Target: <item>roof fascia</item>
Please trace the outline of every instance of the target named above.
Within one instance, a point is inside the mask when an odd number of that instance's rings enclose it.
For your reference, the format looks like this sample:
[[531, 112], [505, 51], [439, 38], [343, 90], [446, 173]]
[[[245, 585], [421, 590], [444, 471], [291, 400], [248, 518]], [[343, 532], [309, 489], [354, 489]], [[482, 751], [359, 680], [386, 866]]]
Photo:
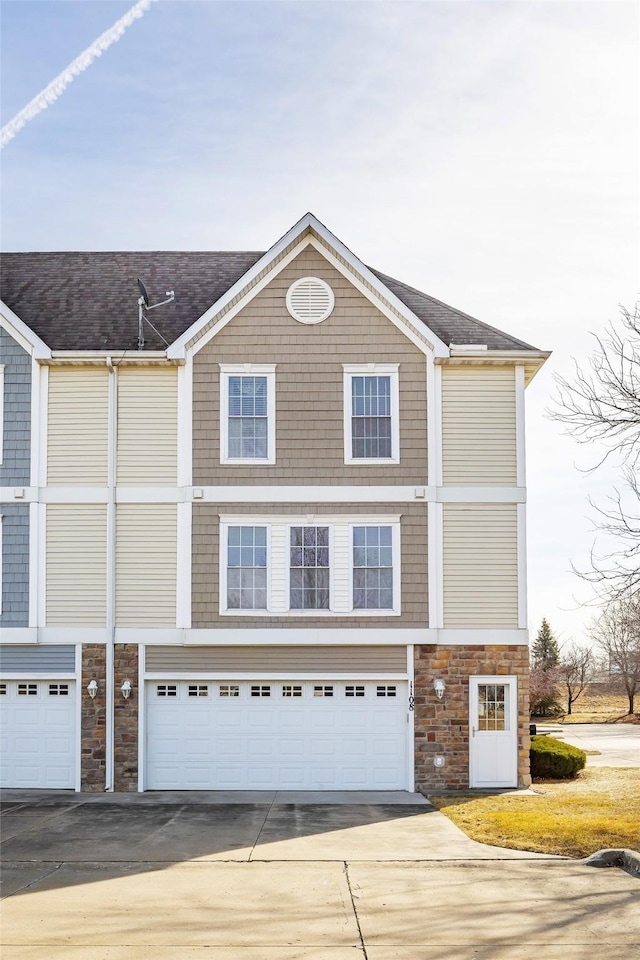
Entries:
[[312, 214], [308, 214], [311, 220], [310, 226], [338, 255], [344, 259], [380, 297], [388, 302], [420, 336], [422, 340], [426, 339], [435, 357], [449, 357], [449, 347], [390, 290], [366, 266], [362, 261], [319, 221]]
[[234, 284], [213, 304], [178, 338], [167, 348], [167, 358], [172, 359], [184, 358], [187, 345], [196, 338], [198, 334], [213, 318], [239, 295], [245, 287], [257, 278], [268, 267], [270, 263], [278, 258], [286, 248], [307, 233], [311, 225], [312, 215], [308, 213], [299, 221], [279, 240]]
[[0, 325], [15, 339], [18, 344], [36, 360], [44, 360], [51, 357], [51, 351], [44, 341], [2, 301], [0, 299]]
[[[244, 290], [274, 263], [274, 273], [282, 269], [293, 257], [289, 256], [286, 261], [279, 259], [285, 250], [300, 241], [307, 239], [345, 276], [371, 300], [374, 293], [382, 302], [374, 304], [417, 345], [424, 351], [425, 347], [437, 357], [449, 357], [449, 348], [339, 240], [312, 213], [307, 213], [248, 271], [186, 331], [167, 349], [167, 356], [172, 359], [183, 358], [187, 349], [212, 319], [242, 294]], [[240, 307], [235, 303], [233, 311], [229, 311], [207, 332], [207, 336], [197, 339], [198, 350], [227, 323]], [[264, 276], [260, 284], [251, 286], [248, 293], [255, 295], [267, 281]], [[318, 236], [324, 242], [319, 245], [313, 234]], [[352, 270], [346, 272], [342, 259]], [[392, 309], [385, 308], [385, 301]]]
[[167, 360], [166, 351], [127, 351], [123, 353], [121, 349], [112, 349], [110, 350], [64, 350], [52, 351], [50, 357], [42, 361], [44, 364], [52, 366], [56, 365], [99, 364], [110, 363], [114, 366], [131, 365], [169, 365], [174, 366], [183, 362], [179, 360]]

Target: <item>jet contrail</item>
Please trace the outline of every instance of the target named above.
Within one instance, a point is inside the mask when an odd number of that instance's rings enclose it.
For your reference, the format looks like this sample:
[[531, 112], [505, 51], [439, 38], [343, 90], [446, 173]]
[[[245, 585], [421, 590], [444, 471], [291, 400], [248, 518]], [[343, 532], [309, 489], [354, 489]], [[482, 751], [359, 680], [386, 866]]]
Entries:
[[138, 0], [131, 9], [99, 37], [75, 59], [10, 121], [0, 131], [0, 148], [5, 146], [27, 122], [56, 101], [73, 79], [90, 66], [92, 62], [120, 38], [131, 24], [148, 10], [153, 0]]

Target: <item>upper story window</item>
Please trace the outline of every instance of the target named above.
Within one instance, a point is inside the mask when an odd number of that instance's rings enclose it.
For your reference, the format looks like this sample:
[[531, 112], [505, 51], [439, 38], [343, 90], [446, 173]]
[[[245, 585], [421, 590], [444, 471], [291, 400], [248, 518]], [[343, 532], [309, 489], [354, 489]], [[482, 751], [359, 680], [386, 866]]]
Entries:
[[398, 365], [388, 364], [371, 364], [353, 365], [344, 365], [344, 416], [345, 438], [345, 462], [352, 464], [399, 463], [399, 418]]
[[275, 367], [271, 365], [242, 364], [238, 365], [221, 365], [221, 462], [231, 464], [256, 463], [275, 464]]
[[227, 561], [226, 580], [227, 610], [267, 610], [267, 528], [263, 526], [229, 526], [227, 530]]
[[353, 609], [393, 610], [393, 530], [391, 526], [353, 526]]
[[324, 526], [292, 526], [290, 530], [290, 608], [303, 610], [316, 609], [328, 610], [330, 606], [329, 528]]
[[[328, 515], [285, 516], [272, 514], [259, 516], [228, 515], [220, 517], [220, 556], [219, 613], [225, 616], [303, 618], [342, 616], [363, 617], [398, 616], [401, 612], [401, 524], [399, 516], [366, 514], [360, 516]], [[426, 564], [426, 556], [420, 561]]]

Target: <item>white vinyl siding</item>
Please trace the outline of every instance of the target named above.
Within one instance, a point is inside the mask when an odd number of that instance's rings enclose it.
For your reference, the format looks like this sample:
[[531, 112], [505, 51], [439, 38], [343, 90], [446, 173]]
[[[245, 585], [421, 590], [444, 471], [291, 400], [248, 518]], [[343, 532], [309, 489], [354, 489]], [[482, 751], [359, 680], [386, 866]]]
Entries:
[[87, 366], [83, 367], [53, 367], [49, 369], [48, 417], [47, 436], [47, 473], [49, 485], [90, 485], [107, 486], [108, 440], [108, 371], [103, 367]]
[[107, 510], [104, 504], [49, 504], [47, 508], [46, 535], [46, 626], [104, 626], [106, 622], [107, 526]]
[[518, 627], [517, 508], [515, 504], [443, 504], [443, 569], [444, 591], [444, 628], [514, 628]]
[[176, 627], [176, 554], [177, 512], [175, 504], [118, 504], [116, 516], [116, 618], [118, 626], [157, 627], [161, 626]]
[[140, 368], [121, 368], [118, 373], [117, 484], [130, 486], [175, 485], [177, 481], [177, 368], [144, 367]]
[[474, 486], [504, 486], [517, 485], [516, 407], [515, 367], [464, 366], [443, 366], [442, 371], [442, 437], [443, 483], [447, 485]]

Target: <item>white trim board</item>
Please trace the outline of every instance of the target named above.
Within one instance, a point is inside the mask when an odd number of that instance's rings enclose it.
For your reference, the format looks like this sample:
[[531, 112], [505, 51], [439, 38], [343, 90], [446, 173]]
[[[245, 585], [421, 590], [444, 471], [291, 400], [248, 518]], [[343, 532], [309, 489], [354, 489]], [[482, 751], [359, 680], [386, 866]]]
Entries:
[[[371, 485], [363, 486], [341, 485], [261, 485], [245, 484], [237, 486], [179, 486], [117, 487], [115, 491], [115, 503], [199, 503], [233, 504], [248, 503], [299, 504], [313, 503], [394, 504], [421, 502], [454, 503], [526, 503], [526, 491], [524, 487], [496, 487], [488, 486], [472, 487], [436, 487], [425, 485]], [[62, 486], [48, 487], [26, 486], [0, 487], [0, 503], [109, 503], [109, 488], [95, 486]]]
[[[252, 298], [262, 289], [308, 245], [312, 245], [344, 276], [423, 351], [432, 350], [437, 356], [449, 357], [449, 348], [346, 247], [311, 213], [307, 213], [183, 334], [167, 349], [167, 358], [181, 359], [187, 350], [198, 351]], [[201, 331], [224, 310], [220, 320], [202, 336]], [[255, 282], [266, 270], [267, 274]], [[314, 233], [322, 240], [317, 240]], [[284, 252], [292, 247], [284, 256]]]
[[13, 339], [27, 352], [36, 359], [46, 359], [51, 357], [51, 350], [24, 321], [22, 321], [6, 303], [0, 300], [0, 324]]

